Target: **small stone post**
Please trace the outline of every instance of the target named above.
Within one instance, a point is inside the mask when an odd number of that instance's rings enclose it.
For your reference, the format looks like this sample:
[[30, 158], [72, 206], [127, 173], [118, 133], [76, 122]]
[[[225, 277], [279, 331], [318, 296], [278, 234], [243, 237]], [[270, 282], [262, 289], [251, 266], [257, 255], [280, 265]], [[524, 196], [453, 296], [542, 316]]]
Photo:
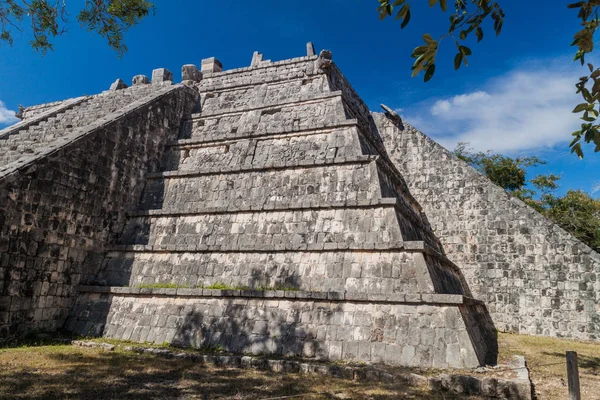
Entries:
[[255, 67], [259, 65], [263, 60], [263, 54], [262, 54], [257, 51], [256, 50], [253, 54], [253, 55], [251, 63], [251, 67]]
[[568, 382], [569, 400], [581, 400], [580, 390], [580, 386], [578, 368], [578, 364], [577, 353], [572, 351], [567, 351], [566, 355]]
[[135, 86], [149, 84], [150, 82], [147, 76], [143, 75], [137, 75], [133, 77], [132, 81], [132, 85]]
[[312, 42], [308, 42], [306, 45], [307, 52], [307, 56], [313, 56], [316, 54], [315, 50], [314, 45]]
[[202, 78], [202, 74], [198, 69], [196, 65], [191, 64], [187, 64], [182, 66], [182, 81], [186, 81], [199, 82]]
[[168, 70], [164, 68], [159, 68], [161, 69], [157, 69], [153, 70], [152, 75], [152, 82], [153, 84], [166, 82], [169, 81], [173, 82], [173, 74]]
[[221, 72], [222, 70], [222, 66], [221, 62], [217, 59], [213, 57], [205, 59], [202, 60], [201, 71], [202, 73], [209, 72], [207, 73], [217, 72]]
[[110, 91], [114, 91], [124, 89], [128, 87], [121, 79], [117, 79], [110, 87]]

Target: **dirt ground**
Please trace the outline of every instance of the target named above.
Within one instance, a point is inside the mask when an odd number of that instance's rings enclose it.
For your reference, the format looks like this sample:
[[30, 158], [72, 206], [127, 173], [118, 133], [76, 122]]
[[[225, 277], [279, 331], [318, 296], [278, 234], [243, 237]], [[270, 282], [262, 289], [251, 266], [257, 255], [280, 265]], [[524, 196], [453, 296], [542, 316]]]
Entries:
[[[244, 369], [215, 368], [183, 360], [165, 359], [157, 356], [123, 351], [118, 348], [114, 351], [63, 345], [11, 345], [0, 349], [0, 399], [240, 399], [266, 400], [301, 399], [311, 400], [330, 399], [366, 399], [379, 400], [402, 399], [467, 399], [456, 395], [436, 395], [429, 393], [426, 387], [407, 386], [403, 383], [356, 382], [315, 375], [280, 374]], [[505, 361], [517, 353], [526, 357], [539, 399], [567, 399], [566, 376], [564, 354], [567, 349], [579, 352], [582, 399], [600, 399], [600, 345], [565, 340], [500, 334], [500, 361]]]

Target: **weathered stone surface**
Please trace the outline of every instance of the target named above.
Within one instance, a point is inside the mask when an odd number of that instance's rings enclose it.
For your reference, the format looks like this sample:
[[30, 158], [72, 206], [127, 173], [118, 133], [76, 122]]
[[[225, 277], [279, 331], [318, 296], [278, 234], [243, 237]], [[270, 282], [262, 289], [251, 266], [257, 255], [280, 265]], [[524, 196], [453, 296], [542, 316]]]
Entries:
[[[31, 328], [54, 329], [62, 326], [77, 294], [77, 287], [83, 275], [92, 274], [95, 260], [101, 260], [104, 245], [115, 240], [124, 223], [125, 211], [136, 204], [142, 191], [145, 172], [154, 169], [170, 136], [178, 134], [176, 129], [194, 97], [187, 89], [177, 88], [148, 97], [153, 92], [144, 89], [131, 88], [89, 97], [63, 113], [14, 134], [2, 141], [2, 145], [17, 144], [18, 150], [1, 153], [10, 160], [11, 154], [31, 154], [26, 162], [18, 163], [24, 156], [16, 157], [17, 162], [9, 163], [5, 172], [0, 172], [0, 287], [0, 335]], [[20, 147], [26, 151], [17, 153]], [[30, 153], [26, 149], [36, 149]]]
[[152, 82], [153, 84], [166, 82], [172, 82], [173, 80], [173, 74], [169, 70], [162, 68], [158, 69], [153, 70], [152, 75]]
[[[264, 353], [320, 359], [341, 358], [351, 361], [382, 362], [392, 365], [452, 368], [471, 367], [471, 359], [476, 356], [468, 338], [467, 330], [456, 307], [426, 307], [414, 305], [361, 304], [280, 300], [181, 298], [124, 296], [110, 295], [106, 297], [92, 293], [81, 296], [67, 325], [68, 330], [82, 334], [88, 329], [102, 331], [105, 337], [141, 342], [170, 343], [186, 346], [219, 346], [229, 352], [260, 354]], [[419, 336], [425, 318], [436, 328], [433, 334], [437, 353], [443, 354], [441, 363], [435, 363], [431, 345]], [[106, 314], [103, 327], [89, 326], [88, 314]], [[454, 347], [463, 348], [462, 352], [454, 353]]]
[[307, 52], [307, 56], [313, 56], [316, 54], [315, 51], [314, 45], [312, 42], [308, 42], [306, 45]]
[[198, 69], [196, 65], [191, 64], [187, 64], [182, 66], [182, 80], [185, 81], [199, 82], [202, 78], [202, 74]]
[[151, 83], [147, 76], [143, 75], [137, 75], [133, 77], [132, 81], [132, 85], [136, 86], [139, 85], [143, 85]]
[[253, 56], [251, 62], [251, 67], [255, 67], [259, 65], [263, 60], [263, 54], [262, 54], [257, 51], [256, 50], [253, 54]]
[[[147, 93], [133, 127], [112, 114], [98, 123], [102, 128], [121, 123], [118, 137], [129, 146], [121, 151], [120, 143], [95, 144], [99, 154], [80, 167], [99, 175], [81, 182], [71, 170], [56, 179], [83, 192], [66, 194], [82, 201], [92, 209], [43, 209], [33, 225], [57, 220], [57, 258], [68, 263], [68, 271], [77, 271], [78, 284], [135, 286], [83, 292], [71, 315], [67, 328], [79, 333], [151, 342], [178, 342], [188, 345], [218, 345], [235, 352], [287, 354], [315, 358], [357, 360], [389, 364], [440, 367], [472, 367], [496, 361], [495, 331], [484, 305], [470, 299], [471, 293], [458, 267], [449, 261], [402, 176], [390, 161], [369, 110], [331, 60], [331, 54], [323, 51], [320, 57], [310, 56], [278, 62], [262, 61], [258, 53], [251, 67], [222, 72], [217, 59], [202, 60], [203, 79], [194, 83], [187, 79], [186, 86], [140, 85], [117, 92]], [[175, 96], [174, 105], [150, 96], [154, 90]], [[153, 72], [153, 83], [173, 79], [165, 69]], [[35, 253], [38, 240], [32, 239], [15, 251]], [[41, 278], [40, 293], [47, 297], [56, 289]], [[5, 292], [18, 299], [17, 287], [10, 283]], [[161, 111], [148, 116], [139, 113], [144, 106]], [[57, 159], [53, 156], [26, 161], [35, 164]], [[28, 226], [28, 216], [11, 224]], [[76, 157], [67, 164], [79, 166], [83, 161]], [[70, 292], [65, 309], [73, 305]], [[56, 267], [58, 279], [65, 264]], [[136, 285], [167, 286], [155, 289]], [[221, 289], [201, 289], [208, 284]]]
[[202, 61], [201, 68], [201, 72], [205, 73], [221, 72], [222, 70], [222, 65], [220, 61], [214, 57], [210, 57], [212, 58], [203, 59]]
[[124, 89], [128, 87], [121, 79], [117, 79], [110, 87], [110, 90], [113, 91]]
[[373, 114], [376, 124], [391, 158], [407, 180], [411, 192], [423, 206], [428, 219], [451, 260], [461, 267], [475, 297], [483, 300], [488, 304], [496, 326], [502, 331], [583, 339], [600, 339], [600, 255], [540, 214], [509, 194], [425, 135], [409, 125], [397, 126], [381, 114]]

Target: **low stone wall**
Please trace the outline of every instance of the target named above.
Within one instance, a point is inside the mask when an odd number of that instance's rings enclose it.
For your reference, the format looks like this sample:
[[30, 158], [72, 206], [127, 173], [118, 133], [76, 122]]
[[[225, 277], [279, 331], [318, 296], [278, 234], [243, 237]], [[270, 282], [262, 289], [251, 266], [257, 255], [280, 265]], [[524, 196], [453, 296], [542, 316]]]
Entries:
[[272, 354], [330, 360], [344, 360], [439, 368], [468, 368], [494, 361], [497, 351], [493, 343], [473, 342], [460, 311], [477, 304], [459, 295], [406, 295], [398, 294], [383, 296], [329, 292], [325, 293], [269, 291], [219, 291], [203, 289], [161, 289], [91, 288], [83, 288], [66, 328], [74, 333], [141, 342], [166, 343], [183, 346], [202, 347], [219, 347], [226, 351], [237, 353]]
[[0, 335], [29, 328], [54, 329], [62, 326], [77, 295], [76, 289], [84, 274], [93, 274], [100, 264], [94, 264], [102, 255], [106, 244], [114, 242], [121, 232], [125, 221], [125, 211], [134, 207], [139, 201], [145, 181], [146, 172], [157, 168], [166, 143], [176, 139], [182, 117], [191, 111], [196, 99], [196, 92], [184, 87], [164, 87], [151, 95], [134, 102], [50, 144], [39, 153], [28, 157], [5, 172], [0, 181]]

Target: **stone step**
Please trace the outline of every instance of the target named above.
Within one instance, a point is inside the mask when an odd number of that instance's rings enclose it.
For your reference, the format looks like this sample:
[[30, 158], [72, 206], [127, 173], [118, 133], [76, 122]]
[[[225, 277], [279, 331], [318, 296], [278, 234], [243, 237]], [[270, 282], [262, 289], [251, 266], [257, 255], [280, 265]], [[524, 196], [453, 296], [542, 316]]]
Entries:
[[305, 77], [301, 79], [297, 79], [266, 83], [260, 82], [255, 85], [247, 86], [241, 88], [219, 89], [212, 91], [200, 91], [201, 99], [200, 103], [201, 115], [217, 115], [224, 112], [233, 112], [237, 110], [252, 109], [271, 106], [276, 106], [292, 102], [301, 102], [315, 97], [315, 94], [329, 92], [326, 75], [316, 75], [311, 77]]
[[367, 163], [378, 160], [378, 156], [370, 155], [359, 155], [359, 156], [331, 158], [322, 160], [291, 160], [284, 162], [270, 162], [259, 165], [227, 167], [222, 167], [208, 168], [201, 171], [187, 171], [183, 172], [177, 171], [169, 171], [157, 172], [148, 174], [148, 179], [166, 179], [190, 177], [208, 175], [239, 173], [257, 171], [289, 169], [301, 169], [319, 167], [331, 165], [345, 165]]
[[184, 171], [189, 170], [199, 170], [219, 168], [228, 168], [245, 165], [272, 163], [283, 163], [291, 161], [323, 160], [339, 157], [354, 157], [363, 155], [360, 143], [358, 131], [355, 127], [346, 127], [335, 130], [313, 132], [309, 135], [289, 135], [274, 137], [262, 137], [262, 139], [247, 139], [226, 143], [213, 143], [209, 146], [195, 147], [172, 147], [168, 149], [164, 157], [164, 169]]
[[191, 120], [196, 120], [242, 114], [252, 111], [264, 111], [265, 114], [274, 114], [274, 110], [291, 107], [316, 103], [321, 104], [324, 100], [335, 99], [342, 99], [342, 91], [331, 91], [333, 92], [316, 93], [306, 93], [306, 97], [299, 99], [291, 99], [274, 104], [255, 104], [227, 109], [222, 109], [218, 107], [214, 107], [214, 111], [210, 112], [203, 111], [191, 114]]
[[236, 353], [266, 354], [317, 359], [384, 363], [400, 366], [418, 366], [424, 368], [473, 368], [490, 362], [495, 363], [496, 350], [484, 340], [493, 335], [493, 327], [483, 305], [460, 296], [426, 296], [401, 293], [394, 296], [364, 301], [360, 292], [353, 301], [350, 293], [325, 293], [263, 292], [221, 292], [188, 290], [187, 295], [178, 288], [176, 294], [165, 294], [114, 293], [112, 288], [102, 292], [85, 292], [80, 295], [66, 326], [66, 330], [82, 335], [99, 335], [115, 339], [198, 347], [219, 347], [225, 351]]
[[305, 101], [265, 107], [249, 108], [242, 111], [238, 110], [230, 112], [226, 110], [214, 115], [195, 114], [195, 117], [182, 124], [180, 135], [179, 139], [189, 139], [216, 140], [231, 139], [230, 134], [256, 135], [289, 133], [295, 131], [321, 128], [325, 126], [336, 126], [339, 122], [348, 120], [342, 101], [341, 94], [337, 92], [324, 94]]
[[202, 245], [219, 246], [223, 249], [235, 249], [259, 243], [267, 250], [282, 244], [295, 246], [318, 245], [324, 246], [330, 242], [351, 245], [358, 243], [374, 243], [385, 247], [392, 243], [401, 242], [403, 227], [399, 222], [394, 205], [376, 205], [366, 208], [344, 208], [334, 209], [328, 208], [292, 211], [256, 211], [219, 214], [206, 214], [177, 216], [135, 217], [128, 220], [121, 239], [122, 243], [151, 245], [159, 247], [163, 245]]
[[401, 304], [446, 305], [480, 304], [485, 302], [462, 295], [456, 294], [422, 293], [376, 293], [354, 292], [322, 291], [274, 290], [229, 289], [183, 288], [145, 288], [122, 286], [106, 286], [82, 285], [78, 287], [79, 293], [91, 293], [151, 296], [203, 297], [213, 298], [217, 297], [277, 299], [320, 300], [326, 300], [334, 302], [373, 303]]
[[225, 145], [234, 143], [240, 140], [249, 139], [259, 139], [269, 138], [278, 139], [292, 137], [332, 133], [344, 128], [357, 126], [357, 120], [351, 119], [336, 121], [333, 125], [326, 123], [321, 126], [305, 129], [299, 129], [288, 132], [277, 134], [262, 132], [220, 132], [221, 136], [218, 139], [198, 137], [193, 139], [179, 139], [166, 145], [169, 147], [188, 148], [213, 146], [216, 143]]
[[314, 67], [314, 62], [319, 57], [315, 56], [308, 56], [264, 64], [260, 66], [246, 67], [228, 70], [214, 73], [204, 72], [203, 78], [198, 85], [199, 91], [212, 91], [220, 89], [228, 89], [253, 85], [260, 83], [283, 81], [291, 80], [311, 76], [317, 73]]
[[349, 200], [333, 202], [323, 202], [307, 200], [299, 200], [293, 203], [258, 204], [248, 207], [238, 207], [234, 205], [226, 206], [198, 207], [194, 209], [171, 208], [169, 209], [163, 208], [159, 209], [131, 211], [127, 213], [129, 218], [147, 217], [151, 218], [203, 215], [208, 214], [212, 215], [219, 214], [233, 214], [255, 212], [294, 211], [319, 210], [352, 209], [363, 209], [377, 207], [398, 207], [398, 200], [395, 198], [373, 198], [375, 199], [355, 200]]
[[74, 100], [49, 111], [31, 120], [23, 121], [25, 124], [6, 129], [0, 142], [0, 151], [3, 155], [1, 161], [4, 167], [33, 153], [37, 153], [36, 149], [45, 149], [49, 144], [66, 137], [78, 130], [83, 128], [111, 113], [121, 109], [135, 100], [142, 98], [158, 89], [158, 86], [145, 85], [147, 86], [131, 88], [114, 92], [107, 92], [97, 95]]
[[333, 164], [311, 167], [249, 171], [194, 176], [172, 177], [165, 179], [152, 179], [147, 182], [140, 205], [140, 210], [163, 209], [184, 212], [189, 212], [214, 209], [271, 209], [296, 207], [336, 206], [340, 204], [357, 206], [357, 201], [367, 201], [382, 198], [382, 191], [378, 183], [378, 173], [373, 161], [369, 163], [347, 164]]
[[[470, 294], [463, 286], [458, 268], [419, 242], [407, 242], [402, 249], [376, 250], [289, 251], [285, 252], [254, 251], [250, 252], [154, 252], [110, 251], [97, 274], [83, 282], [102, 282], [107, 285], [175, 285], [187, 287], [209, 287], [214, 284], [221, 284], [230, 287], [284, 287], [312, 291], [340, 291], [372, 293], [394, 293], [399, 291], [425, 293], [441, 293]], [[430, 273], [437, 278], [445, 279], [442, 286], [428, 278]]]

